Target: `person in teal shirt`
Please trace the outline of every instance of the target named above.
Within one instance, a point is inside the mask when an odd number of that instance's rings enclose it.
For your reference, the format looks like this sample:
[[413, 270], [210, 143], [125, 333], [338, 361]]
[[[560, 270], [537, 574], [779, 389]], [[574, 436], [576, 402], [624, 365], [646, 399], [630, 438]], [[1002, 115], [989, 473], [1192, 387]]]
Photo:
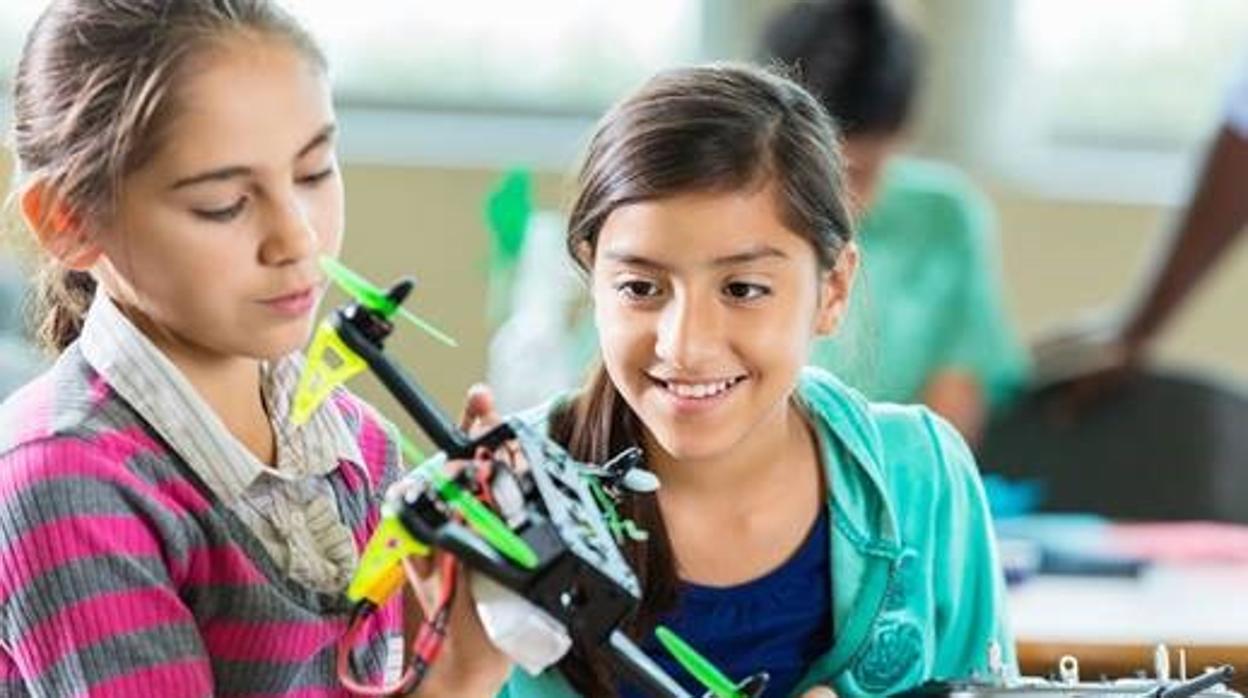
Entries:
[[[645, 540], [626, 540], [621, 547], [640, 580], [642, 604], [624, 630], [694, 696], [703, 690], [660, 649], [652, 631], [659, 623], [676, 631], [737, 681], [762, 670], [771, 674], [766, 696], [882, 695], [907, 690], [933, 679], [1016, 671], [989, 513], [972, 455], [954, 428], [927, 408], [873, 403], [822, 369], [806, 367], [811, 341], [835, 332], [845, 312], [859, 259], [833, 124], [811, 95], [787, 79], [755, 67], [727, 64], [670, 70], [655, 77], [605, 115], [589, 145], [568, 222], [568, 249], [587, 276], [602, 362], [584, 388], [532, 416], [579, 461], [600, 463], [634, 445], [663, 485], [655, 492], [621, 494], [617, 511], [649, 534]], [[517, 668], [493, 645], [460, 593], [443, 653], [418, 695], [517, 698], [645, 696], [593, 648], [577, 647], [553, 664]]]
[[[1014, 648], [1004, 613], [1004, 600], [991, 527], [974, 459], [955, 430], [925, 407], [870, 402], [822, 369], [807, 366], [799, 378], [795, 401], [813, 424], [827, 482], [826, 513], [833, 520], [827, 561], [832, 603], [830, 623], [838, 632], [801, 673], [794, 695], [817, 686], [831, 686], [838, 696], [881, 695], [902, 691], [931, 679], [990, 675], [992, 646], [1000, 647], [1003, 671], [1014, 672]], [[573, 698], [578, 695], [558, 671], [547, 671], [535, 677], [516, 669], [498, 698]], [[734, 657], [720, 657], [723, 669], [742, 663]], [[734, 633], [750, 634], [749, 626], [732, 628]], [[651, 641], [652, 656], [663, 658]], [[719, 625], [714, 617], [700, 620]]]
[[1027, 381], [1028, 359], [1007, 318], [999, 276], [1000, 262], [991, 214], [985, 198], [952, 166], [895, 156], [904, 145], [921, 66], [918, 38], [879, 0], [829, 0], [792, 5], [776, 17], [763, 38], [763, 53], [767, 59], [790, 67], [820, 100], [842, 130], [849, 167], [851, 195], [860, 214], [859, 241], [864, 264], [846, 328], [835, 337], [816, 343], [811, 362], [829, 369], [874, 400], [924, 403], [953, 423], [971, 443], [977, 442], [988, 412], [1003, 405]]

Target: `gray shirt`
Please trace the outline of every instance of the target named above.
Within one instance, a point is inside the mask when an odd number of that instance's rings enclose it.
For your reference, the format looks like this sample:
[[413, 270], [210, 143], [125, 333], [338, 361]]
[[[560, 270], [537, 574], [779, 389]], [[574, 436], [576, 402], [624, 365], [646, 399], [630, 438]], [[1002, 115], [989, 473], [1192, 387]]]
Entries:
[[304, 359], [296, 353], [262, 365], [262, 393], [277, 440], [276, 466], [265, 465], [232, 434], [173, 363], [101, 292], [90, 307], [79, 343], [86, 361], [178, 452], [218, 498], [231, 508], [257, 537], [280, 568], [293, 579], [321, 592], [336, 593], [345, 589], [360, 559], [350, 530], [343, 522], [326, 476], [343, 463], [362, 463], [359, 446], [338, 411], [321, 406], [305, 424], [295, 426], [288, 417]]

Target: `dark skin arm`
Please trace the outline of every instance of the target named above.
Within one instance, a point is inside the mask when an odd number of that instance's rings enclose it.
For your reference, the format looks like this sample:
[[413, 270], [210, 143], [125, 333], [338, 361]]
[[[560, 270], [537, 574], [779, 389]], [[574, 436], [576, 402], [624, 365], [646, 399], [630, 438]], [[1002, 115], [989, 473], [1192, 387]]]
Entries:
[[1068, 392], [1082, 402], [1120, 381], [1129, 368], [1139, 363], [1153, 341], [1227, 249], [1235, 242], [1248, 224], [1248, 140], [1225, 124], [1217, 133], [1198, 174], [1194, 191], [1171, 231], [1159, 247], [1152, 266], [1140, 282], [1138, 291], [1120, 314], [1112, 319], [1086, 322], [1040, 342], [1034, 348], [1038, 376], [1049, 381], [1070, 381]]
[[1137, 359], [1217, 261], [1248, 224], [1248, 140], [1225, 125], [1219, 132], [1205, 160], [1195, 191], [1174, 232], [1166, 241], [1156, 264], [1143, 285], [1143, 292], [1130, 308], [1117, 338], [1125, 350], [1127, 363]]

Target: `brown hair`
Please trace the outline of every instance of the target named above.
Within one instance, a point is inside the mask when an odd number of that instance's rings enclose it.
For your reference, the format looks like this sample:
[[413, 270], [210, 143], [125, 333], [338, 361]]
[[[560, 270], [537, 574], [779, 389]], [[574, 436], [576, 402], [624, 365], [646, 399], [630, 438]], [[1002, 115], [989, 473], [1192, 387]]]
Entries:
[[[817, 101], [797, 84], [773, 72], [735, 63], [676, 69], [659, 74], [614, 108], [599, 123], [580, 169], [567, 230], [567, 250], [586, 273], [591, 270], [598, 234], [611, 212], [624, 205], [691, 192], [729, 192], [773, 184], [784, 224], [808, 240], [822, 269], [832, 269], [852, 234], [840, 154], [832, 122]], [[551, 435], [580, 460], [600, 463], [627, 447], [640, 444], [641, 424], [600, 365], [581, 393], [551, 416]], [[673, 608], [678, 587], [674, 558], [656, 498], [653, 494], [624, 496], [619, 511], [650, 533], [646, 543], [627, 542], [624, 552], [640, 578], [643, 594], [641, 608], [626, 630], [636, 639], [650, 632], [661, 614]], [[615, 696], [615, 683], [600, 652], [575, 651], [560, 664], [561, 670], [582, 695]]]
[[[323, 69], [326, 63], [316, 44], [293, 18], [268, 0], [53, 0], [29, 32], [14, 78], [14, 116], [12, 137], [21, 178], [44, 183], [44, 204], [54, 204], [77, 220], [106, 221], [114, 214], [124, 176], [143, 165], [159, 147], [161, 132], [176, 111], [175, 91], [190, 59], [228, 36], [246, 32], [285, 39]], [[95, 280], [86, 272], [68, 270], [51, 259], [40, 272], [37, 288], [40, 339], [52, 349], [62, 350], [78, 336], [86, 309], [95, 291]], [[40, 226], [57, 221], [45, 205]]]

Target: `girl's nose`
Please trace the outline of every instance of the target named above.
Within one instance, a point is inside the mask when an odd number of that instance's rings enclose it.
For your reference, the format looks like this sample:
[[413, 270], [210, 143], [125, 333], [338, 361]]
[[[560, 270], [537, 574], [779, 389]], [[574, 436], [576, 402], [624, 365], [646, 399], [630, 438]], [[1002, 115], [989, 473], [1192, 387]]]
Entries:
[[275, 205], [269, 218], [265, 237], [260, 250], [262, 264], [272, 266], [280, 266], [305, 260], [317, 251], [317, 235], [302, 204], [293, 195]]
[[722, 341], [721, 324], [716, 304], [709, 299], [700, 299], [691, 293], [678, 293], [663, 311], [659, 321], [656, 342], [656, 355], [665, 362], [679, 368], [695, 370], [714, 359]]

